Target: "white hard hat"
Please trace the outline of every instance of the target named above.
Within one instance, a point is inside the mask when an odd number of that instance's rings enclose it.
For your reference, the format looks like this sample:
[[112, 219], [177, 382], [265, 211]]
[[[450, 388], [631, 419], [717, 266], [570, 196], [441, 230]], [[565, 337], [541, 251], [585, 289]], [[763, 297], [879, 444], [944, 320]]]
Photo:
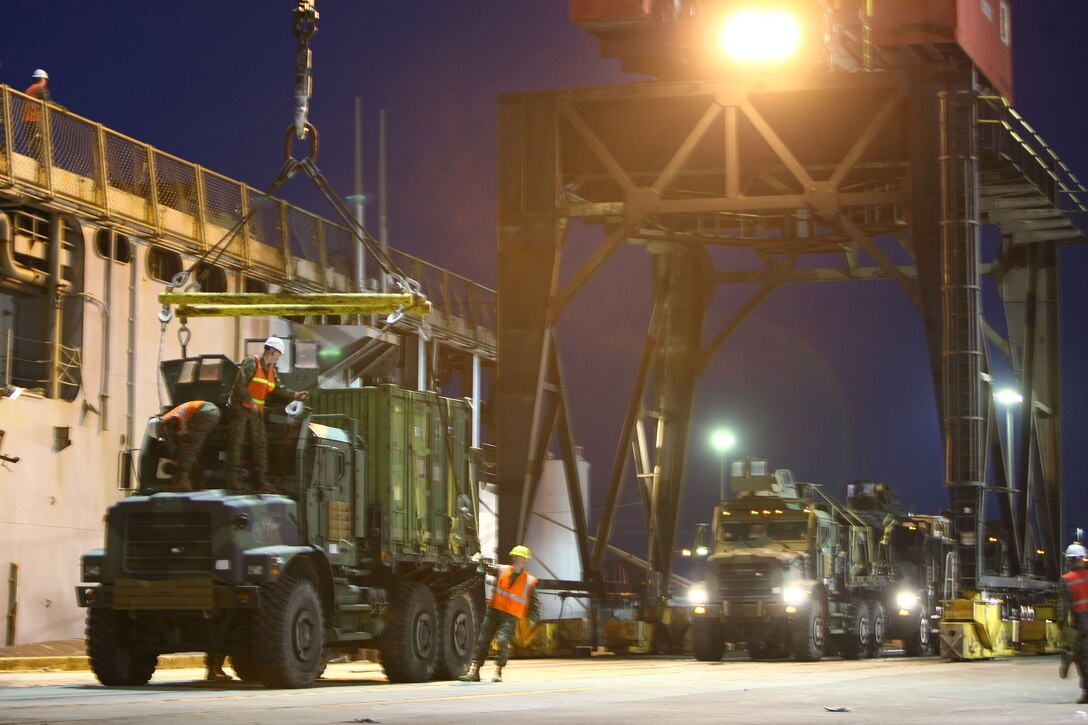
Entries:
[[147, 425], [147, 434], [151, 439], [162, 440], [163, 436], [162, 437], [161, 416], [154, 416], [149, 419]]
[[1078, 543], [1074, 543], [1067, 548], [1065, 554], [1066, 558], [1075, 559], [1079, 559], [1088, 558], [1088, 550], [1082, 545]]
[[39, 68], [33, 72], [32, 77], [36, 79], [39, 78], [48, 79], [48, 73], [44, 70]]
[[285, 354], [286, 348], [284, 343], [279, 337], [271, 336], [264, 343], [265, 347], [274, 349], [283, 354]]

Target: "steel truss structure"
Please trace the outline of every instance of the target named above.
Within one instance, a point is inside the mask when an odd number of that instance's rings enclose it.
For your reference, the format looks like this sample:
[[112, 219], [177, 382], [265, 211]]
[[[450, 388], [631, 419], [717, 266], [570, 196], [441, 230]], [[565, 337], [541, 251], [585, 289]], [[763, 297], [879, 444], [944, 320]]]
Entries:
[[[1060, 574], [1061, 514], [1058, 250], [1084, 238], [1068, 216], [1084, 209], [1082, 185], [1000, 98], [985, 94], [971, 68], [669, 82], [508, 95], [501, 97], [498, 178], [498, 367], [496, 385], [500, 552], [510, 548], [524, 534], [545, 456], [556, 437], [565, 466], [586, 589], [595, 589], [631, 450], [645, 515], [651, 573], [646, 600], [666, 598], [695, 385], [710, 356], [775, 288], [793, 281], [892, 279], [906, 292], [923, 318], [945, 449], [946, 477], [958, 544], [956, 573], [961, 591], [1041, 591]], [[570, 301], [623, 241], [643, 241], [653, 263], [653, 312], [609, 477], [604, 514], [592, 539], [581, 500], [557, 325]], [[1025, 406], [1018, 471], [1005, 471], [984, 338], [995, 340], [1021, 381]], [[560, 275], [568, 230], [575, 219], [604, 226], [605, 239], [572, 276]], [[714, 285], [756, 282], [760, 288], [730, 321], [707, 319]], [[981, 316], [980, 278], [995, 275], [1007, 317], [1009, 337], [1002, 340]], [[763, 266], [758, 272], [714, 270], [708, 249], [721, 244], [748, 249]], [[980, 260], [980, 227], [985, 223], [999, 226], [1002, 250], [991, 264]], [[913, 264], [897, 264], [883, 240], [895, 238]], [[834, 255], [836, 266], [801, 263], [815, 255]]]

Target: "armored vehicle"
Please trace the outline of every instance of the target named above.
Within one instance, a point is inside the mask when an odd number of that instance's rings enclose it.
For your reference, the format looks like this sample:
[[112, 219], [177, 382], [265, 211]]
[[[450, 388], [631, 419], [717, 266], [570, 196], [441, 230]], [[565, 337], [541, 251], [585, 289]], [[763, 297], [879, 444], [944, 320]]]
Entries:
[[[477, 498], [470, 465], [468, 404], [464, 401], [389, 386], [313, 390], [309, 408], [296, 415], [266, 413], [270, 463], [282, 494], [259, 495], [222, 489], [226, 417], [206, 441], [194, 478], [203, 480], [201, 491], [169, 492], [171, 464], [155, 439], [145, 440], [139, 457], [139, 491], [108, 509], [104, 547], [84, 554], [78, 602], [87, 609], [88, 652], [95, 675], [105, 685], [144, 685], [153, 674], [159, 654], [200, 651], [228, 654], [239, 678], [273, 687], [307, 687], [320, 675], [330, 654], [376, 648], [387, 677], [396, 683], [456, 678], [467, 670], [482, 608], [483, 587], [471, 557], [480, 549], [476, 524]], [[224, 407], [237, 367], [223, 356], [205, 355], [162, 363], [171, 404], [204, 399]], [[294, 341], [282, 381], [297, 390], [317, 382], [316, 343]]]

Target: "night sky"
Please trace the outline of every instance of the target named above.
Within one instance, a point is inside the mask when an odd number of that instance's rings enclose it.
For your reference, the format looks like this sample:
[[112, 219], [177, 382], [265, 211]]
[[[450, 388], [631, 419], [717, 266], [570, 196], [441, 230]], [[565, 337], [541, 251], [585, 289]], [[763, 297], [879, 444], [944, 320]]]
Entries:
[[[361, 97], [365, 115], [366, 191], [377, 191], [377, 109], [387, 110], [390, 243], [394, 246], [493, 287], [495, 283], [495, 188], [497, 96], [501, 93], [634, 82], [640, 79], [620, 72], [617, 61], [598, 59], [595, 39], [569, 22], [564, 0], [386, 0], [318, 0], [319, 30], [312, 40], [314, 77], [311, 120], [322, 135], [319, 165], [340, 195], [352, 194], [354, 98]], [[729, 424], [740, 438], [736, 454], [765, 456], [777, 467], [791, 467], [798, 479], [819, 482], [840, 494], [846, 482], [861, 478], [890, 482], [913, 510], [929, 513], [947, 505], [938, 422], [920, 318], [900, 288], [891, 281], [800, 286], [775, 291], [717, 353], [700, 385], [693, 427], [678, 545], [689, 539], [695, 521], [706, 520], [718, 494], [719, 459], [707, 442], [712, 428]], [[291, 0], [191, 0], [185, 3], [66, 0], [5, 0], [5, 38], [0, 47], [0, 81], [23, 91], [34, 68], [47, 69], [54, 99], [72, 112], [258, 188], [267, 187], [282, 163], [283, 133], [292, 120], [295, 57]], [[570, 386], [575, 435], [592, 467], [592, 513], [599, 511], [648, 316], [649, 260], [640, 248], [623, 248], [573, 304], [560, 328], [564, 370]], [[1016, 108], [1081, 178], [1088, 179], [1088, 160], [1083, 73], [1088, 64], [1088, 4], [1081, 0], [1012, 0]], [[1088, 526], [1088, 495], [1083, 484], [1088, 468], [1085, 318], [1088, 248], [1076, 247], [1061, 252], [1064, 475], [1067, 525]], [[749, 290], [718, 292], [707, 328], [716, 331]], [[296, 178], [285, 195], [326, 216], [332, 213]], [[617, 523], [624, 528], [639, 527], [640, 511], [630, 485]], [[991, 280], [986, 281], [986, 316], [999, 331], [1005, 328]], [[369, 206], [368, 227], [377, 232], [377, 206]]]

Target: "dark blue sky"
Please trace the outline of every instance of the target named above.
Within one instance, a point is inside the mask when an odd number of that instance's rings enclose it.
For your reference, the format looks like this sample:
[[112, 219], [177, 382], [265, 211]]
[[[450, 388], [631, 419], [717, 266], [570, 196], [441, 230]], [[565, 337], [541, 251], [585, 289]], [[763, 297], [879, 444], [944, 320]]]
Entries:
[[[320, 166], [340, 194], [351, 194], [354, 98], [364, 102], [368, 191], [377, 189], [377, 109], [386, 108], [389, 137], [390, 240], [394, 246], [492, 286], [495, 279], [496, 106], [498, 93], [629, 82], [615, 61], [598, 59], [594, 39], [568, 21], [563, 0], [378, 1], [318, 0], [319, 31], [313, 39], [314, 79], [311, 119], [321, 133]], [[718, 492], [718, 459], [706, 443], [710, 430], [720, 422], [732, 426], [741, 438], [737, 453], [767, 456], [775, 464], [840, 492], [844, 482], [863, 477], [890, 482], [917, 511], [933, 511], [947, 504], [937, 420], [920, 319], [897, 285], [885, 282], [813, 285], [777, 291], [751, 316], [713, 360], [701, 385], [692, 434], [680, 536], [687, 537], [695, 520], [705, 520]], [[296, 41], [291, 31], [293, 0], [193, 0], [183, 3], [65, 0], [5, 0], [5, 39], [0, 48], [0, 81], [23, 90], [34, 67], [48, 69], [54, 98], [73, 112], [256, 187], [266, 187], [282, 163], [283, 130], [291, 123]], [[574, 304], [562, 328], [565, 372], [572, 385], [575, 433], [593, 467], [594, 507], [602, 497], [645, 326], [650, 267], [640, 249], [622, 249]], [[1083, 69], [1088, 66], [1088, 43], [1084, 42], [1088, 5], [1082, 0], [1012, 1], [1016, 107], [1080, 177], [1088, 179]], [[1067, 523], [1088, 526], [1088, 449], [1081, 441], [1088, 430], [1084, 279], [1088, 273], [1088, 248], [1063, 250], [1063, 425]], [[737, 292], [718, 294], [709, 328], [715, 331], [738, 302]], [[1000, 330], [1005, 326], [990, 283], [987, 316]], [[637, 525], [638, 506], [624, 507], [621, 524]]]

